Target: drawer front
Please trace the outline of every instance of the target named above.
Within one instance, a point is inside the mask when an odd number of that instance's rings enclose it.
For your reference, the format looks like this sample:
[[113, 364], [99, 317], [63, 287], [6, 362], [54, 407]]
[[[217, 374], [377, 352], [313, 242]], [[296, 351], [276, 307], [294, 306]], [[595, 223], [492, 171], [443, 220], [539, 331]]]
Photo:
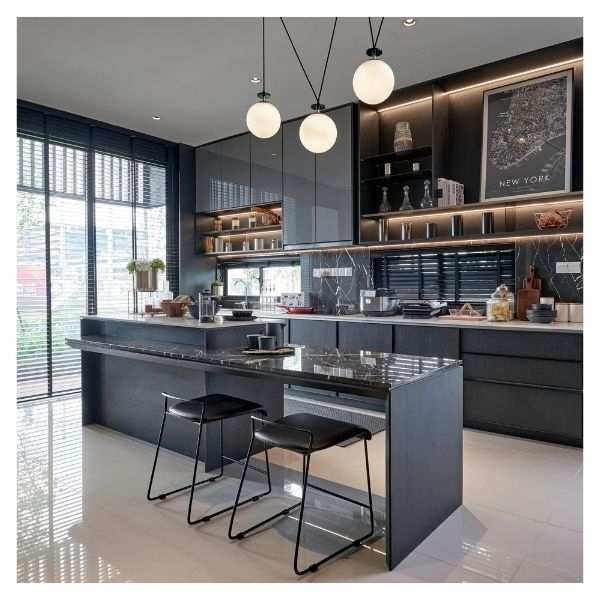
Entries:
[[583, 401], [581, 392], [553, 390], [512, 385], [469, 381], [464, 381], [464, 420], [523, 428], [536, 431], [583, 438]]
[[578, 390], [583, 390], [583, 363], [529, 358], [516, 358], [504, 356], [493, 356], [478, 354], [462, 353], [463, 371], [465, 379], [480, 379], [554, 387], [567, 388]]
[[526, 331], [504, 331], [474, 330], [465, 328], [461, 332], [462, 352], [471, 353], [501, 355], [573, 361], [583, 361], [583, 336], [579, 334]]
[[289, 319], [289, 342], [293, 344], [297, 344], [335, 348], [337, 340], [337, 334], [336, 329], [337, 323], [333, 321], [298, 319]]
[[394, 353], [427, 356], [434, 356], [455, 359], [460, 359], [459, 338], [459, 328], [407, 325], [394, 325]]
[[392, 353], [393, 330], [393, 326], [389, 324], [357, 323], [352, 323], [340, 321], [338, 324], [338, 347], [347, 350], [361, 350]]

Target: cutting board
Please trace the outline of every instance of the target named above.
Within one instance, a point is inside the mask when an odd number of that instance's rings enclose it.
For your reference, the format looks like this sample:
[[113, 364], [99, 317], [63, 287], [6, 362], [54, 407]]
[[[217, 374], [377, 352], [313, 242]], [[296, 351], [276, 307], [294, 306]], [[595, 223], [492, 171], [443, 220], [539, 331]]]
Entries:
[[[540, 298], [541, 286], [541, 280], [534, 277], [534, 268], [533, 265], [529, 267], [529, 272], [527, 277], [524, 281], [524, 288], [517, 290], [516, 315], [519, 320], [528, 320], [527, 318], [526, 311], [530, 309], [533, 303], [538, 303]], [[538, 287], [534, 288], [534, 282]]]

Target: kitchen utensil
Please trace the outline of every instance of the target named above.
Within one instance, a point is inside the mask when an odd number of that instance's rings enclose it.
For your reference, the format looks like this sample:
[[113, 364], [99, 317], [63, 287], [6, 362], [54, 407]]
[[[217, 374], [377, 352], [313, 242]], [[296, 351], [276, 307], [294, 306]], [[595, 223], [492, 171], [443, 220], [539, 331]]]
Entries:
[[172, 300], [161, 300], [161, 306], [165, 313], [169, 317], [182, 317], [186, 312], [187, 302], [176, 302]]
[[281, 304], [277, 304], [274, 306], [282, 308], [287, 312], [291, 314], [311, 314], [316, 312], [316, 307], [296, 306], [288, 306]]
[[569, 303], [568, 307], [569, 317], [569, 322], [579, 323], [583, 322], [583, 303]]
[[565, 209], [563, 210], [551, 210], [543, 212], [535, 212], [533, 213], [537, 227], [541, 230], [564, 228], [568, 226], [569, 220], [573, 209]]
[[530, 265], [528, 275], [524, 282], [524, 288], [517, 291], [517, 318], [520, 320], [527, 320], [526, 314], [526, 310], [531, 308], [532, 303], [539, 303], [540, 295], [540, 290], [532, 287], [535, 269], [533, 265]]
[[199, 318], [201, 322], [213, 322], [216, 311], [216, 302], [212, 296], [209, 290], [204, 290], [201, 294], [199, 300]]
[[377, 288], [379, 289], [360, 290], [360, 312], [367, 316], [393, 316], [396, 312], [400, 301], [396, 296], [395, 291], [385, 288]]
[[262, 335], [258, 337], [258, 346], [260, 350], [275, 350], [276, 346], [276, 336], [270, 336]]
[[276, 348], [272, 350], [250, 349], [246, 349], [242, 351], [242, 354], [249, 355], [278, 355], [282, 356], [291, 355], [295, 353], [295, 348], [291, 347], [282, 347], [280, 348]]
[[276, 346], [280, 347], [284, 345], [284, 334], [285, 322], [278, 321], [276, 322], [268, 322], [265, 324], [264, 335], [271, 336], [276, 338]]
[[554, 321], [556, 317], [555, 311], [539, 311], [527, 310], [526, 312], [528, 320], [531, 322], [541, 324], [548, 324]]
[[259, 348], [259, 344], [258, 339], [263, 334], [249, 334], [245, 337], [247, 337], [247, 343], [248, 349], [257, 349]]
[[556, 319], [554, 319], [558, 322], [569, 322], [569, 303], [559, 303], [561, 302], [555, 304], [555, 308], [557, 313]]

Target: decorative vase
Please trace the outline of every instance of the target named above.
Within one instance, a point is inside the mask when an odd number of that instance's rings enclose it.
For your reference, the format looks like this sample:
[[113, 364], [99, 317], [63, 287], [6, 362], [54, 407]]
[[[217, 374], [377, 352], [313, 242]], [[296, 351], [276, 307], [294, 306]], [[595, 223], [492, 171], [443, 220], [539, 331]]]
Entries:
[[424, 186], [424, 195], [421, 201], [420, 206], [421, 209], [429, 209], [434, 208], [434, 204], [430, 192], [430, 181], [425, 179]]
[[139, 292], [153, 292], [157, 290], [157, 286], [158, 268], [152, 268], [141, 270], [136, 270], [135, 275], [135, 289]]
[[409, 196], [409, 191], [410, 189], [408, 185], [403, 186], [404, 195], [403, 204], [400, 206], [399, 211], [407, 212], [412, 211], [414, 210], [411, 204]]
[[385, 185], [382, 188], [382, 199], [378, 209], [378, 213], [386, 213], [391, 212], [391, 206], [388, 199], [388, 189]]
[[405, 121], [401, 121], [395, 124], [394, 147], [394, 152], [397, 153], [412, 149], [413, 145], [411, 131], [409, 122]]

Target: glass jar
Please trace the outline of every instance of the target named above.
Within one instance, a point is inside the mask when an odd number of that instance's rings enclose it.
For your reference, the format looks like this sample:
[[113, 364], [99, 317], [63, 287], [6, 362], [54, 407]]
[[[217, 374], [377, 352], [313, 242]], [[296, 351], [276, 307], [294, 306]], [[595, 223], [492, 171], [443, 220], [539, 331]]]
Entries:
[[501, 284], [495, 291], [487, 302], [486, 305], [486, 316], [488, 321], [509, 321], [514, 318], [515, 304], [514, 296], [505, 284]]
[[231, 223], [231, 228], [232, 230], [239, 229], [240, 227], [240, 222], [239, 218], [232, 218]]
[[251, 214], [248, 219], [248, 228], [253, 228], [257, 226], [257, 219], [256, 215], [252, 214]]

